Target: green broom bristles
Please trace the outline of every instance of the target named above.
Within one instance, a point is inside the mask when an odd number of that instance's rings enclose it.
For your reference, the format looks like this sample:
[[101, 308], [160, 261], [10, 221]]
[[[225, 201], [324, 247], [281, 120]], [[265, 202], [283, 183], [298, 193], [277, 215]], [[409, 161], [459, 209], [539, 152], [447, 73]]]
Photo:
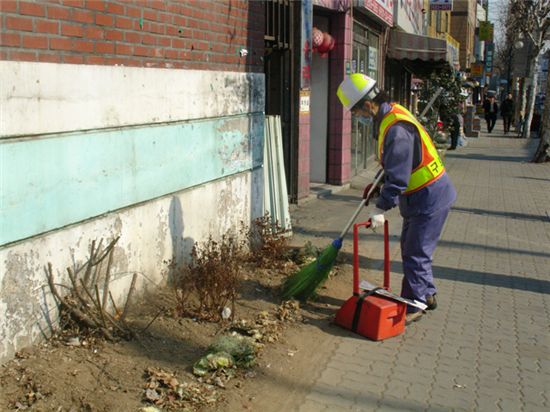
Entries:
[[342, 244], [342, 239], [336, 239], [332, 244], [325, 248], [317, 258], [316, 260], [310, 263], [294, 274], [289, 277], [285, 282], [283, 286], [283, 299], [295, 298], [303, 301], [311, 297], [319, 286], [327, 279], [336, 259], [338, 252]]

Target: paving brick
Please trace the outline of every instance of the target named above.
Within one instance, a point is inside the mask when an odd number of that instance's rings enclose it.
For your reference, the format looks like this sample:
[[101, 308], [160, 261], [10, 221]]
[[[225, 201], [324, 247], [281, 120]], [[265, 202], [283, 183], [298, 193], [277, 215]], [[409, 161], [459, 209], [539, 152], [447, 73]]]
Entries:
[[521, 400], [517, 399], [513, 400], [509, 399], [501, 399], [498, 404], [501, 410], [506, 411], [519, 411], [523, 409], [524, 409]]
[[417, 365], [417, 356], [415, 353], [407, 352], [401, 352], [396, 355], [395, 360], [396, 365], [400, 365], [413, 366]]
[[[543, 405], [547, 402], [548, 396], [547, 394], [545, 398], [545, 390], [540, 388], [527, 387], [523, 386], [520, 391], [524, 399], [529, 402], [535, 404], [539, 405]], [[548, 392], [548, 387], [550, 386], [547, 381], [546, 392]]]
[[431, 385], [418, 383], [412, 383], [408, 388], [408, 393], [404, 397], [411, 400], [421, 403], [427, 404], [430, 398]]
[[358, 381], [344, 378], [340, 385], [348, 390], [352, 393], [357, 395], [362, 394], [371, 394], [380, 397], [385, 389], [385, 381], [381, 380]]
[[358, 374], [354, 372], [344, 373], [343, 377], [342, 382], [357, 382], [361, 383], [365, 385], [371, 385], [376, 386], [385, 385], [389, 379], [389, 375], [381, 377], [370, 374]]
[[342, 355], [346, 355], [355, 356], [363, 350], [358, 342], [352, 341], [344, 341], [338, 348], [338, 353]]
[[431, 406], [441, 406], [445, 407], [449, 409], [468, 410], [472, 410], [475, 405], [475, 400], [470, 394], [461, 392], [462, 391], [455, 389], [439, 388], [435, 387], [431, 394], [430, 403]]
[[518, 368], [499, 368], [498, 373], [499, 377], [498, 382], [503, 382], [511, 384], [516, 386], [517, 387], [521, 381], [521, 376]]
[[492, 396], [482, 396], [484, 397], [480, 397], [476, 398], [476, 406], [474, 410], [479, 411], [496, 411], [500, 409], [499, 404], [500, 398]]
[[518, 390], [511, 391], [500, 387], [496, 382], [491, 385], [479, 386], [477, 393], [478, 397], [490, 396], [494, 396], [500, 399], [508, 399], [512, 400], [516, 399], [521, 396]]
[[355, 361], [354, 363], [345, 362], [347, 363], [330, 362], [326, 367], [340, 371], [342, 374], [350, 372], [354, 372], [361, 375], [367, 375], [369, 368], [364, 362]]
[[368, 365], [369, 369], [369, 373], [370, 373], [377, 376], [386, 376], [390, 374], [393, 368], [394, 367], [392, 363], [388, 362], [378, 361], [373, 361], [375, 362], [370, 362]]
[[408, 381], [405, 381], [393, 378], [387, 382], [383, 393], [384, 397], [391, 396], [400, 397], [407, 393], [408, 389], [412, 382]]

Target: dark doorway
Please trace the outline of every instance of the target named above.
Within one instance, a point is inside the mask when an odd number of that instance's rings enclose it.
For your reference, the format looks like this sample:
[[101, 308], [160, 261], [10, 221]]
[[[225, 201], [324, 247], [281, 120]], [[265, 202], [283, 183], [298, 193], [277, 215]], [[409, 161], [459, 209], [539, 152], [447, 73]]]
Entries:
[[290, 0], [267, 0], [265, 4], [265, 52], [266, 106], [265, 111], [266, 115], [281, 115], [281, 120], [285, 173], [288, 192], [290, 202], [295, 203], [297, 199], [297, 146], [296, 135], [297, 123], [295, 119], [295, 110], [294, 106], [296, 89], [294, 82], [294, 28], [295, 4], [300, 2], [294, 2]]

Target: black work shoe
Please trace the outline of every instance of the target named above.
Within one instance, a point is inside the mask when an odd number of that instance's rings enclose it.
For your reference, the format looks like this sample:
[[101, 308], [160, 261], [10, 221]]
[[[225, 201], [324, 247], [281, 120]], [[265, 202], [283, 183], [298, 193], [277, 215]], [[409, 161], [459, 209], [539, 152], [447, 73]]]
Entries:
[[405, 325], [409, 325], [414, 322], [418, 321], [423, 316], [424, 312], [422, 311], [419, 311], [415, 312], [407, 313], [405, 319]]
[[427, 306], [426, 310], [435, 310], [437, 307], [437, 302], [435, 294], [433, 295], [427, 295], [426, 298], [426, 302]]

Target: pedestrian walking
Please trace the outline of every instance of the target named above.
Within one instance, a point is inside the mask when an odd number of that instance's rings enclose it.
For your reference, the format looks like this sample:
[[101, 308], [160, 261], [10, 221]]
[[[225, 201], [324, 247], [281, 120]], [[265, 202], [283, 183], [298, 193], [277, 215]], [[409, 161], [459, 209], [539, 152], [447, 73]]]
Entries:
[[504, 125], [504, 133], [506, 134], [509, 132], [515, 110], [515, 104], [511, 93], [509, 93], [504, 100], [501, 105], [501, 109], [500, 110]]
[[484, 102], [483, 108], [484, 108], [485, 119], [486, 119], [488, 133], [491, 133], [496, 123], [498, 111], [498, 105], [494, 96], [489, 96]]
[[[401, 238], [401, 249], [404, 275], [402, 285], [401, 296], [426, 303], [429, 311], [437, 308], [436, 293], [432, 270], [432, 256], [451, 206], [456, 198], [456, 192], [445, 170], [430, 136], [414, 116], [404, 107], [391, 101], [386, 93], [378, 89], [375, 80], [363, 74], [355, 73], [344, 80], [338, 88], [337, 94], [342, 104], [360, 119], [373, 119], [375, 126], [375, 137], [378, 141], [378, 152], [380, 161], [385, 173], [384, 182], [374, 206], [370, 206], [369, 215], [373, 229], [382, 225], [385, 220], [384, 213], [398, 205], [403, 219]], [[420, 319], [424, 312], [408, 306], [407, 323]], [[363, 196], [370, 190], [370, 185], [366, 187]]]

